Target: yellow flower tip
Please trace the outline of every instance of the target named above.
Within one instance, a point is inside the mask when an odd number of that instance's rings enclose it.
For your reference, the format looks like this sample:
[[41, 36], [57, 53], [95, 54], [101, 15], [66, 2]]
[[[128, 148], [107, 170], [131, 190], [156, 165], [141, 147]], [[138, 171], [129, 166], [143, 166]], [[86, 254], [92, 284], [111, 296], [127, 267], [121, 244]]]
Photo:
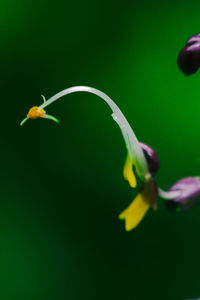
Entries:
[[39, 107], [35, 106], [33, 106], [29, 111], [27, 115], [27, 118], [33, 119], [37, 118], [41, 118], [45, 117], [46, 112], [45, 111], [45, 110]]
[[129, 232], [130, 231], [134, 229], [134, 227], [135, 229], [138, 224], [133, 227], [127, 222], [125, 222], [125, 230]]
[[125, 165], [123, 171], [124, 178], [128, 181], [130, 186], [133, 188], [135, 188], [137, 184], [135, 176], [133, 170], [133, 164], [128, 154], [126, 160]]
[[126, 231], [129, 231], [137, 227], [138, 225], [142, 220], [146, 214], [151, 205], [151, 204], [148, 198], [145, 194], [141, 193], [139, 193], [130, 205], [119, 215], [119, 219], [124, 219], [125, 221], [125, 227]]
[[126, 231], [130, 231], [136, 227], [139, 223], [138, 223], [134, 226], [135, 227], [131, 226], [130, 221], [130, 215], [129, 217], [126, 213], [126, 210], [124, 211], [117, 217], [121, 220], [125, 220], [125, 229]]

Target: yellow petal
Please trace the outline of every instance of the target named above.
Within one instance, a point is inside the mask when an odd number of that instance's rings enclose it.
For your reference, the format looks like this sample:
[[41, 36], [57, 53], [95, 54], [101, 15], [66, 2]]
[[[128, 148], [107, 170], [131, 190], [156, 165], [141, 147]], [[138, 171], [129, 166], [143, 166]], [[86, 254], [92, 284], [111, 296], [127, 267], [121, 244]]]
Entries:
[[128, 154], [126, 160], [125, 165], [123, 171], [124, 178], [128, 181], [131, 187], [135, 188], [136, 186], [136, 180], [135, 176], [133, 172], [133, 167], [132, 169], [133, 164]]
[[135, 228], [141, 221], [147, 212], [150, 206], [151, 206], [150, 201], [149, 202], [144, 193], [139, 193], [133, 201], [128, 207], [128, 208], [123, 211], [119, 216], [120, 219], [125, 219], [125, 228], [128, 232], [129, 231]]

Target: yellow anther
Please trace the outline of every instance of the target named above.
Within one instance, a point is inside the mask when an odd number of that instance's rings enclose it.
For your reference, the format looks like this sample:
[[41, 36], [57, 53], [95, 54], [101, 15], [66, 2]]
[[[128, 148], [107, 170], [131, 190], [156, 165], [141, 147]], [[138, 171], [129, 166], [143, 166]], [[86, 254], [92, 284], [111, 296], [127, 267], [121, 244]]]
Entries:
[[27, 115], [27, 118], [29, 118], [33, 119], [41, 117], [41, 118], [45, 116], [46, 113], [45, 110], [36, 106], [35, 106], [33, 107], [29, 110], [29, 111]]

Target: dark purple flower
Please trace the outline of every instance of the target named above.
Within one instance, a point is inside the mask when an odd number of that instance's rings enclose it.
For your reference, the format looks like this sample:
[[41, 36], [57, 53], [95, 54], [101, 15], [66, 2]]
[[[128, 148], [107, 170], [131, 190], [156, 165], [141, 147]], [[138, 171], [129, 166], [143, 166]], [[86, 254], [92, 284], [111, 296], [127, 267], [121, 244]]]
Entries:
[[170, 188], [168, 192], [166, 192], [165, 193], [172, 196], [173, 198], [167, 202], [170, 207], [179, 207], [183, 209], [184, 210], [186, 210], [195, 204], [200, 200], [200, 177], [188, 177], [182, 179], [178, 181]]
[[141, 142], [139, 143], [144, 153], [145, 157], [147, 161], [149, 170], [152, 176], [154, 177], [158, 171], [160, 167], [160, 162], [158, 157], [155, 151], [149, 146]]
[[200, 66], [200, 33], [198, 33], [187, 40], [186, 45], [180, 52], [178, 56], [178, 61], [177, 59], [178, 65], [185, 75], [190, 75], [196, 72]]

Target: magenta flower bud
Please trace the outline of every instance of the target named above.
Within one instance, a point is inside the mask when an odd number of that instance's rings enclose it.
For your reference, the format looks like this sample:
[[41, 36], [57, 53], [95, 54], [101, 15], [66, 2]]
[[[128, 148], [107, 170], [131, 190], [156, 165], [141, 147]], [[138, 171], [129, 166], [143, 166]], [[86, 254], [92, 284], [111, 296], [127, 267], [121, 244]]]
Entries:
[[179, 207], [183, 209], [184, 210], [186, 210], [195, 204], [200, 200], [200, 177], [188, 177], [182, 179], [178, 181], [169, 189], [169, 193], [176, 193], [178, 194], [174, 194], [174, 198], [166, 202], [172, 207]]
[[147, 161], [149, 170], [152, 176], [154, 177], [158, 171], [160, 167], [160, 162], [158, 157], [155, 151], [149, 146], [145, 144], [140, 142], [141, 143], [139, 143], [144, 153], [145, 157]]
[[180, 52], [177, 59], [178, 65], [185, 75], [190, 75], [196, 72], [200, 66], [200, 33], [198, 33], [187, 40], [186, 45]]

